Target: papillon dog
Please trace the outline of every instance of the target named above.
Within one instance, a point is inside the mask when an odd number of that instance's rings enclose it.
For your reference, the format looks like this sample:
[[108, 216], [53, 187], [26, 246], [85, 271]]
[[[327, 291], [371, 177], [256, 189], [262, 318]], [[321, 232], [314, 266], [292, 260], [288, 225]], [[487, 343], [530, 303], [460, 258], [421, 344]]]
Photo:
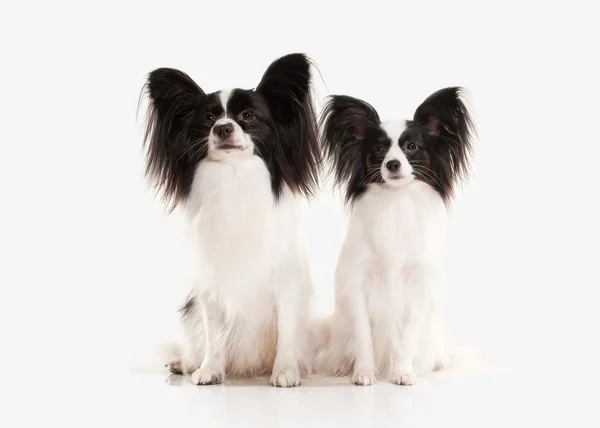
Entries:
[[445, 367], [451, 360], [442, 324], [438, 291], [439, 273], [444, 247], [448, 205], [456, 185], [468, 175], [474, 130], [472, 119], [464, 102], [462, 88], [451, 87], [439, 90], [428, 97], [416, 110], [412, 120], [381, 121], [376, 110], [366, 102], [347, 96], [332, 96], [326, 104], [321, 117], [323, 155], [331, 164], [335, 183], [343, 188], [346, 202], [350, 210], [347, 232], [335, 272], [335, 310], [328, 323], [326, 331], [327, 342], [318, 356], [318, 363], [327, 373], [351, 377], [356, 385], [369, 385], [379, 380], [405, 385], [413, 385], [417, 376]]
[[312, 196], [317, 186], [320, 157], [317, 122], [311, 91], [311, 60], [303, 54], [290, 54], [274, 61], [267, 69], [255, 89], [235, 89], [206, 93], [184, 72], [169, 68], [156, 69], [149, 74], [145, 87], [149, 98], [147, 129], [145, 137], [147, 176], [162, 194], [170, 209], [179, 208], [184, 214], [190, 246], [192, 290], [181, 308], [182, 329], [185, 337], [181, 353], [166, 365], [171, 372], [189, 374], [196, 385], [219, 384], [228, 376], [236, 378], [267, 374], [274, 386], [287, 387], [299, 385], [302, 376], [310, 371], [313, 354], [307, 329], [312, 285], [311, 275], [299, 226], [301, 202]]

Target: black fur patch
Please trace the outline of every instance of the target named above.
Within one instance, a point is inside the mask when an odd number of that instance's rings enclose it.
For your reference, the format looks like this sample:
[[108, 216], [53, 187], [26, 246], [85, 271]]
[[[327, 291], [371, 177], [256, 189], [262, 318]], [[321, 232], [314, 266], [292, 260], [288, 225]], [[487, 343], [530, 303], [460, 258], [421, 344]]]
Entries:
[[160, 68], [150, 73], [146, 84], [147, 92], [151, 100], [147, 115], [147, 125], [145, 137], [146, 155], [146, 174], [162, 193], [167, 202], [174, 206], [184, 198], [189, 192], [192, 182], [196, 165], [202, 158], [200, 151], [192, 149], [201, 135], [195, 129], [198, 112], [206, 103], [206, 97], [203, 90], [186, 74], [178, 70], [166, 68]]
[[181, 313], [182, 318], [185, 318], [190, 316], [195, 310], [196, 303], [195, 298], [190, 292], [183, 305], [181, 306], [179, 310]]
[[[429, 183], [438, 191], [445, 201], [453, 197], [455, 185], [467, 177], [470, 171], [470, 157], [472, 153], [473, 145], [472, 139], [476, 132], [472, 119], [462, 99], [465, 89], [458, 87], [452, 87], [439, 90], [432, 94], [417, 108], [412, 121], [405, 133], [418, 134], [423, 142], [423, 147], [429, 158], [429, 167], [420, 170], [417, 166], [415, 173], [417, 177]], [[416, 165], [423, 165], [422, 160]]]
[[311, 93], [311, 76], [310, 71], [311, 61], [303, 54], [290, 54], [275, 61], [268, 67], [255, 91], [262, 96], [272, 115], [272, 134], [262, 155], [271, 173], [273, 189], [276, 198], [280, 195], [284, 182], [292, 189], [306, 196], [313, 196], [318, 182], [318, 171], [320, 164], [320, 151], [318, 141], [318, 126]]
[[333, 97], [327, 102], [321, 115], [320, 123], [322, 134], [321, 143], [324, 156], [330, 160], [336, 184], [345, 186], [345, 198], [347, 202], [353, 201], [365, 192], [369, 183], [369, 178], [377, 179], [372, 167], [372, 158], [369, 154], [369, 143], [378, 142], [380, 138], [387, 138], [385, 132], [379, 127], [380, 121], [378, 113], [371, 105], [364, 101], [348, 96], [339, 95]]

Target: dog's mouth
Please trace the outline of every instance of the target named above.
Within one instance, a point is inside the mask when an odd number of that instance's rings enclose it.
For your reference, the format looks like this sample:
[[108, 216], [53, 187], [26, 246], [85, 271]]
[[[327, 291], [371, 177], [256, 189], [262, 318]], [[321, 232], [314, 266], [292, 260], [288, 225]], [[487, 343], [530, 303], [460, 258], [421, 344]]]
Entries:
[[393, 173], [394, 174], [391, 173], [385, 177], [384, 181], [392, 185], [394, 185], [402, 183], [408, 180], [410, 180], [415, 177], [411, 174]]
[[217, 145], [216, 149], [219, 150], [225, 151], [238, 150], [243, 150], [244, 148], [242, 145], [226, 143], [222, 143], [222, 144]]

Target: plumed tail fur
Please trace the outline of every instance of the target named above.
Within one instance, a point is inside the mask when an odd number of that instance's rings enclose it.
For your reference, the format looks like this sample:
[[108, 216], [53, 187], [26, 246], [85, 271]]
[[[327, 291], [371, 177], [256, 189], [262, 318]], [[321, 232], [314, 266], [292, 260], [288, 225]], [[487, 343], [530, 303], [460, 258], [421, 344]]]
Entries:
[[461, 372], [479, 372], [492, 370], [493, 366], [488, 362], [482, 350], [475, 346], [462, 345], [464, 346], [455, 346], [450, 349], [450, 362], [448, 366], [443, 368], [446, 371], [450, 373]]
[[[131, 371], [135, 373], [168, 373], [167, 365], [181, 358], [183, 351], [183, 346], [177, 342], [167, 342], [148, 350], [144, 351], [142, 355], [138, 357], [131, 368]], [[305, 375], [308, 375], [319, 372], [314, 357], [319, 350], [323, 349], [329, 341], [328, 330], [328, 318], [322, 319], [315, 319], [310, 321], [308, 329], [310, 349], [310, 354], [303, 359], [304, 363], [302, 369]], [[270, 367], [263, 372], [270, 372]]]

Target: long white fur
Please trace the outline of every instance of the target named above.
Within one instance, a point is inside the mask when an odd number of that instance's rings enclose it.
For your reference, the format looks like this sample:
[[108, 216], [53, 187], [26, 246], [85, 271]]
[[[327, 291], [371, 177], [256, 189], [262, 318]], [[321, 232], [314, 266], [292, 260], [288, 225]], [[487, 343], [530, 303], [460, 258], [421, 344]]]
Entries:
[[[414, 383], [416, 377], [447, 365], [450, 360], [440, 317], [438, 291], [439, 271], [446, 235], [447, 212], [443, 200], [435, 190], [425, 183], [412, 178], [412, 169], [401, 150], [395, 142], [386, 155], [381, 172], [386, 184], [374, 184], [351, 208], [346, 238], [340, 254], [335, 274], [335, 311], [328, 323], [328, 341], [318, 356], [320, 368], [330, 374], [351, 375], [354, 383], [368, 385], [380, 380], [406, 385]], [[383, 122], [382, 127], [390, 136], [393, 142], [397, 141], [405, 126], [405, 121]], [[400, 179], [392, 180], [384, 164], [393, 158], [401, 162]]]
[[191, 375], [195, 384], [222, 382], [223, 376], [242, 377], [271, 373], [271, 384], [278, 386], [293, 386], [299, 384], [303, 374], [310, 372], [313, 355], [308, 332], [309, 303], [312, 291], [311, 276], [299, 226], [301, 201], [287, 187], [277, 203], [272, 193], [270, 175], [263, 161], [253, 153], [252, 142], [234, 122], [235, 126], [232, 143], [242, 145], [242, 150], [221, 151], [214, 149], [214, 134], [209, 137], [207, 158], [198, 165], [190, 194], [183, 207], [187, 220], [191, 260], [190, 279], [193, 286], [191, 294], [196, 302], [193, 312], [182, 318], [185, 339], [181, 358], [171, 363]]

